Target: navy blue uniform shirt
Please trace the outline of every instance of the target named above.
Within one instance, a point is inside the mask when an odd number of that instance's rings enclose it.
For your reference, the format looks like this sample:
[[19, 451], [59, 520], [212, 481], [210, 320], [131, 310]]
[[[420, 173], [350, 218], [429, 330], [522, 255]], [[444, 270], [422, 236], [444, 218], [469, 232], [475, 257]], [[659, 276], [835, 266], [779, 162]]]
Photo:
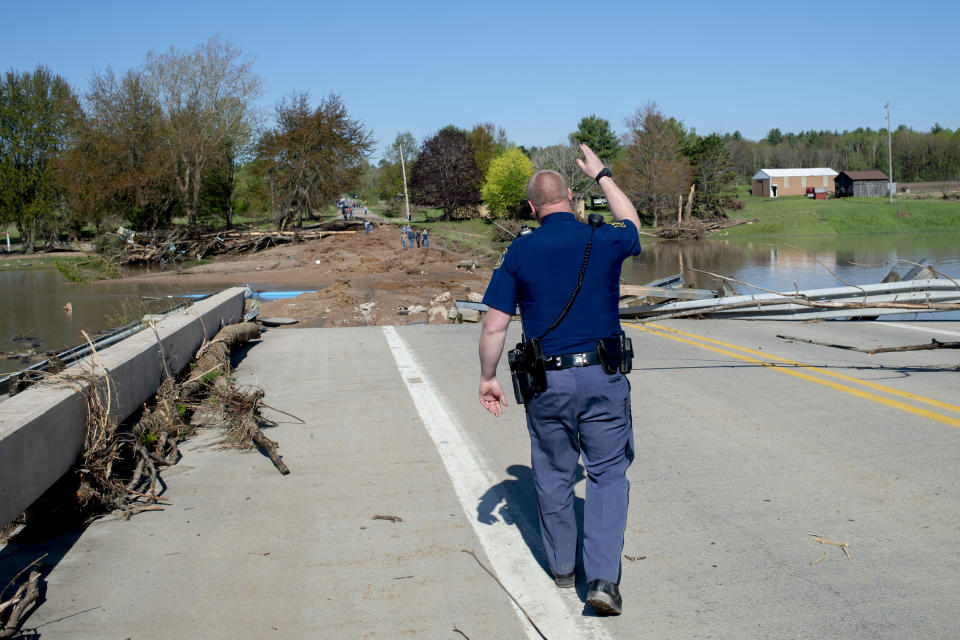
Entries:
[[[528, 338], [540, 337], [560, 315], [576, 287], [591, 229], [589, 225], [578, 221], [571, 212], [556, 212], [544, 217], [540, 228], [515, 240], [497, 263], [483, 300], [490, 307], [512, 315], [519, 302], [524, 332]], [[594, 351], [598, 339], [618, 336], [621, 332], [618, 309], [621, 266], [626, 257], [639, 254], [641, 250], [637, 230], [632, 222], [626, 220], [605, 224], [596, 230], [582, 287], [567, 317], [541, 341], [544, 354], [553, 355]]]

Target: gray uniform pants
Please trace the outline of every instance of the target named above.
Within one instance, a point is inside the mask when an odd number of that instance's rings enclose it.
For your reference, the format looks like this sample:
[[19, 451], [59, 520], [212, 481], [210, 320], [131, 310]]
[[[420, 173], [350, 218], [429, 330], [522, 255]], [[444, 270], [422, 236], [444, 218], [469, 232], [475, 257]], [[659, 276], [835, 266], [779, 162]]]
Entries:
[[537, 495], [542, 539], [551, 569], [559, 575], [574, 571], [577, 548], [577, 526], [575, 517], [573, 488], [578, 461], [582, 457], [587, 476], [584, 511], [583, 560], [587, 580], [605, 579], [619, 584], [624, 534], [628, 507], [629, 483], [625, 474], [635, 455], [630, 402], [630, 386], [626, 376], [619, 373], [609, 375], [596, 365], [547, 372], [548, 389], [532, 398], [526, 404], [527, 423], [531, 439], [531, 456], [534, 481]]

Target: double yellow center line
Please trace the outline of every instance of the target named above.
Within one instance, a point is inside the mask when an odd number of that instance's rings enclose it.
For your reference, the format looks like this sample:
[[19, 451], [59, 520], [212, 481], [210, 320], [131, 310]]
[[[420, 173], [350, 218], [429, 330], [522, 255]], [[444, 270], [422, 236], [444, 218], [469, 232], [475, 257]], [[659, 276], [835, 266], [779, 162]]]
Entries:
[[932, 420], [960, 428], [960, 418], [942, 414], [824, 378], [831, 378], [883, 393], [933, 407], [960, 415], [960, 406], [915, 394], [814, 366], [765, 353], [760, 351], [651, 323], [642, 325], [623, 323], [627, 326], [654, 335], [684, 343], [757, 365], [768, 367], [775, 371], [811, 382]]

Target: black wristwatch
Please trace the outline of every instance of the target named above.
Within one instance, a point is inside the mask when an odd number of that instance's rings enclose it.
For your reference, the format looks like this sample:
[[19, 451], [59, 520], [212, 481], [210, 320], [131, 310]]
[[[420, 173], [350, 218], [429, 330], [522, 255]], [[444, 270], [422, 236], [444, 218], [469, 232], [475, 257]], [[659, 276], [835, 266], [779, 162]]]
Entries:
[[609, 168], [604, 167], [595, 177], [595, 181], [599, 184], [599, 182], [602, 177], [608, 176], [612, 178], [612, 173]]

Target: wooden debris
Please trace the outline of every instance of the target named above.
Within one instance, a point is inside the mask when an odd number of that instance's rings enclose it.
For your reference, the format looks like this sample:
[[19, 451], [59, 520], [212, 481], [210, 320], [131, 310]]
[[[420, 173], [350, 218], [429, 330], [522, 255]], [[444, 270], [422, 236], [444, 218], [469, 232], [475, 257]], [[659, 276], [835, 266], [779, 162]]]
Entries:
[[[0, 591], [0, 638], [8, 638], [16, 636], [24, 618], [24, 614], [37, 600], [39, 596], [39, 585], [41, 578], [41, 572], [33, 568], [49, 555], [45, 553], [16, 574]], [[29, 571], [28, 579], [16, 589], [12, 597], [8, 600], [3, 599], [9, 588], [15, 585], [20, 578]]]
[[758, 218], [748, 219], [735, 219], [721, 218], [710, 221], [704, 221], [699, 219], [691, 218], [680, 224], [673, 226], [666, 226], [657, 231], [657, 237], [668, 239], [700, 239], [713, 232], [755, 222]]
[[776, 337], [787, 340], [812, 344], [822, 346], [859, 352], [869, 355], [884, 353], [928, 350], [943, 349], [960, 349], [960, 341], [950, 342], [942, 342], [934, 338], [930, 343], [926, 343], [915, 345], [907, 345], [896, 347], [881, 347], [870, 349], [848, 345], [837, 344], [824, 342], [803, 338], [777, 334]]
[[394, 523], [404, 522], [404, 519], [401, 517], [393, 515], [375, 515], [371, 518], [374, 520], [386, 520], [390, 521]]
[[124, 241], [115, 258], [115, 262], [120, 265], [180, 262], [186, 260], [197, 260], [218, 255], [233, 255], [256, 252], [280, 244], [309, 241], [337, 234], [354, 234], [356, 231], [312, 230], [270, 231], [246, 231], [236, 230], [197, 234], [181, 227], [170, 230], [158, 230], [150, 232], [125, 232], [115, 234]]
[[646, 559], [646, 556], [640, 555], [642, 556], [633, 556], [625, 554], [624, 553], [624, 558], [632, 562], [633, 561], [642, 560]]
[[[42, 574], [37, 570], [31, 570], [26, 582], [19, 587], [10, 601], [0, 602], [0, 638], [12, 638], [18, 634], [25, 613], [35, 604], [39, 597], [39, 585]], [[5, 613], [9, 609], [9, 614]]]
[[839, 547], [847, 558], [851, 559], [847, 550], [850, 544], [843, 542], [838, 542], [824, 538], [818, 534], [810, 533], [809, 535], [812, 539], [812, 541], [822, 544], [827, 544]]

